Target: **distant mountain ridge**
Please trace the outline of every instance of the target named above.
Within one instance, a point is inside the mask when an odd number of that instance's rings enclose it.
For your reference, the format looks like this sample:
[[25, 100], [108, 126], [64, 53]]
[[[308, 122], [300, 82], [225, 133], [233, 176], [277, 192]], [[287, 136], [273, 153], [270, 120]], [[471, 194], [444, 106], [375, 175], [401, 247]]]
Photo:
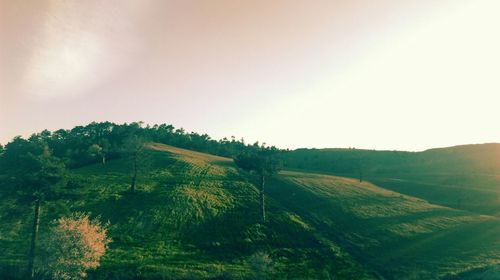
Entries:
[[431, 149], [420, 152], [384, 151], [349, 149], [299, 149], [285, 154], [285, 165], [289, 168], [315, 171], [347, 176], [371, 181], [389, 189], [418, 197], [440, 204], [480, 213], [496, 215], [500, 214], [500, 143], [488, 143], [486, 144], [475, 144]]

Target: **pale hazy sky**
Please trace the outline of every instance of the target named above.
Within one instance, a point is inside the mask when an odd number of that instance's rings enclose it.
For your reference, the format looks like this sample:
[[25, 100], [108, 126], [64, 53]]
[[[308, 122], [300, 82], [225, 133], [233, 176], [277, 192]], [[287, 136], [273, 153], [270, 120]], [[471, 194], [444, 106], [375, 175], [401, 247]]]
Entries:
[[500, 0], [477, 0], [311, 1], [228, 0], [224, 1], [110, 0], [65, 1], [61, 0], [0, 0], [0, 143], [5, 143], [16, 135], [27, 135], [45, 129], [69, 128], [94, 121], [168, 123], [217, 138], [233, 135], [251, 142], [258, 140], [284, 148], [311, 147], [344, 147], [415, 150], [469, 143], [500, 142]]

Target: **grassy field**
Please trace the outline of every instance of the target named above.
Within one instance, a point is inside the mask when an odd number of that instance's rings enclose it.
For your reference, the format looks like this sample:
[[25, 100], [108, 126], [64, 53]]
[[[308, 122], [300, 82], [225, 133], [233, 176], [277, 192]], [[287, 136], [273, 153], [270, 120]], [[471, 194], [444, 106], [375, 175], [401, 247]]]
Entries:
[[489, 144], [466, 145], [428, 150], [420, 152], [383, 151], [348, 149], [299, 149], [285, 154], [286, 163], [287, 167], [299, 170], [307, 170], [321, 173], [358, 178], [361, 172], [364, 179], [372, 182], [384, 188], [408, 195], [424, 199], [432, 203], [483, 214], [500, 217], [500, 144], [496, 143]]
[[[353, 179], [311, 173], [283, 171], [268, 182], [268, 224], [259, 225], [258, 192], [254, 186], [256, 178], [238, 171], [230, 159], [195, 152], [159, 144], [150, 144], [141, 158], [137, 193], [129, 193], [131, 162], [124, 159], [110, 161], [105, 165], [98, 164], [72, 170], [68, 186], [42, 206], [42, 234], [51, 220], [74, 211], [88, 212], [104, 221], [110, 221], [109, 235], [113, 240], [100, 268], [90, 274], [90, 279], [256, 279], [256, 266], [267, 271], [269, 279], [429, 279], [477, 275], [500, 263], [500, 220], [491, 216], [475, 214], [441, 206]], [[14, 274], [25, 265], [32, 209], [30, 203], [3, 189], [0, 195], [0, 263], [3, 275]], [[261, 254], [268, 254], [270, 262], [265, 261]]]
[[[371, 279], [378, 278], [370, 270], [356, 262], [349, 254], [335, 243], [319, 237], [303, 223], [300, 217], [282, 206], [278, 201], [269, 200], [269, 224], [259, 225], [258, 194], [251, 175], [239, 173], [230, 159], [195, 152], [158, 144], [150, 144], [141, 159], [137, 193], [129, 193], [132, 163], [126, 159], [109, 161], [106, 165], [96, 164], [71, 171], [69, 184], [57, 197], [44, 203], [42, 209], [41, 230], [43, 234], [51, 220], [74, 211], [88, 212], [110, 223], [109, 235], [113, 240], [100, 268], [90, 274], [90, 279], [255, 279], [256, 268], [267, 271], [270, 279]], [[29, 203], [19, 200], [14, 193], [5, 191], [1, 193], [0, 214], [0, 264], [4, 275], [15, 274], [25, 266], [32, 209]], [[262, 254], [269, 254], [270, 263], [263, 262]]]
[[388, 279], [437, 279], [460, 274], [465, 271], [496, 265], [500, 262], [500, 219], [484, 215], [480, 215], [431, 204], [426, 201], [387, 190], [365, 182], [361, 183], [357, 180], [325, 175], [295, 172], [283, 172], [269, 189], [270, 196], [277, 198], [291, 210], [296, 212], [304, 221], [328, 238], [337, 242], [346, 250], [350, 252], [361, 262], [376, 270]]

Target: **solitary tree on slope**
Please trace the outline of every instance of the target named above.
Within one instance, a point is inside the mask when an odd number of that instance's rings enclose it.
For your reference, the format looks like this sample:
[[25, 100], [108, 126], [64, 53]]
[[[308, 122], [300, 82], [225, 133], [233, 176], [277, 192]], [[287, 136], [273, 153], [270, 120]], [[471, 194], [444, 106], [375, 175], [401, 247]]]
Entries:
[[278, 150], [275, 148], [268, 148], [262, 147], [255, 151], [241, 154], [237, 156], [234, 160], [235, 164], [241, 169], [257, 175], [259, 176], [260, 182], [259, 186], [260, 204], [260, 210], [262, 224], [266, 222], [265, 199], [265, 186], [266, 178], [278, 172], [282, 168], [282, 164], [281, 160], [277, 158], [277, 154]]
[[123, 149], [126, 155], [132, 162], [132, 176], [130, 190], [131, 194], [135, 192], [137, 185], [137, 179], [139, 167], [141, 163], [144, 148], [145, 144], [145, 140], [139, 136], [133, 135], [126, 139], [124, 143]]

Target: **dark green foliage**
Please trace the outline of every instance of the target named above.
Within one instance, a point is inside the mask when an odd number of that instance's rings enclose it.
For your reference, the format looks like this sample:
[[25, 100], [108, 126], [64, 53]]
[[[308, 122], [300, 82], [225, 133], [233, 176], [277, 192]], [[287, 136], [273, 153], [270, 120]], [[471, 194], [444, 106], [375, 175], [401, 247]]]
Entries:
[[53, 189], [62, 178], [64, 178], [65, 166], [59, 159], [53, 156], [48, 146], [41, 140], [33, 136], [28, 140], [17, 137], [11, 142], [6, 145], [5, 151], [0, 158], [0, 172], [11, 187], [14, 190], [30, 197], [43, 198], [52, 194]]
[[279, 150], [272, 148], [268, 148], [262, 147], [255, 151], [251, 151], [247, 152], [237, 155], [234, 159], [235, 164], [240, 168], [244, 170], [249, 172], [253, 172], [259, 175], [268, 176], [276, 173], [281, 170], [283, 165], [282, 160], [278, 157], [279, 153]]
[[240, 154], [234, 160], [235, 164], [240, 168], [246, 171], [254, 173], [258, 175], [260, 179], [259, 189], [260, 197], [260, 202], [261, 222], [266, 223], [265, 206], [265, 183], [266, 177], [270, 176], [278, 172], [282, 167], [282, 162], [277, 156], [278, 150], [274, 148], [268, 148], [264, 147], [259, 148], [256, 150]]
[[132, 173], [130, 192], [134, 193], [136, 188], [137, 182], [137, 178], [139, 170], [144, 163], [143, 152], [145, 144], [145, 140], [135, 134], [128, 136], [123, 145], [122, 151], [125, 155], [125, 158], [128, 158], [132, 162], [131, 175]]
[[[359, 177], [405, 193], [415, 193], [446, 205], [452, 199], [464, 198], [456, 206], [494, 201], [497, 180], [495, 176], [482, 176], [486, 172], [493, 172], [496, 152], [490, 156], [491, 148], [471, 147], [415, 153], [333, 149], [327, 150], [300, 150], [286, 153], [275, 148], [263, 148], [257, 144], [247, 145], [234, 139], [216, 141], [207, 136], [186, 132], [168, 125], [145, 127], [140, 123], [118, 125], [110, 123], [94, 123], [69, 130], [45, 131], [26, 139], [16, 138], [0, 150], [0, 278], [24, 279], [33, 221], [34, 198], [44, 198], [43, 210], [39, 215], [42, 234], [46, 229], [43, 225], [49, 221], [75, 211], [89, 212], [110, 223], [109, 233], [113, 241], [99, 268], [91, 273], [89, 279], [253, 279], [257, 277], [272, 279], [378, 279], [380, 274], [389, 279], [434, 279], [449, 275], [469, 275], [464, 271], [475, 270], [479, 276], [499, 262], [498, 218], [448, 208], [376, 187], [365, 181], [359, 182]], [[130, 193], [133, 156], [127, 139], [143, 139], [147, 142], [141, 152], [148, 164], [139, 164], [136, 180], [141, 186]], [[284, 171], [272, 177], [266, 178], [280, 170], [280, 158], [286, 159], [286, 166], [352, 176], [357, 180], [308, 173]], [[260, 178], [261, 190], [266, 182], [267, 223], [258, 223], [260, 215], [256, 209], [263, 204], [251, 183]], [[236, 158], [233, 163], [230, 159], [149, 142], [161, 142]], [[483, 183], [475, 194], [467, 185], [474, 186], [479, 178]], [[65, 176], [64, 162], [72, 167]], [[96, 150], [106, 155], [105, 165]], [[234, 163], [248, 172], [238, 172]], [[470, 162], [483, 158], [477, 163]]]
[[[259, 252], [265, 252], [269, 257], [269, 279], [317, 279], [327, 271], [333, 277], [337, 275], [366, 275], [364, 269], [347, 256], [339, 257], [320, 241], [300, 222], [300, 218], [274, 200], [268, 200], [269, 213], [268, 222], [264, 225], [257, 223], [259, 199], [254, 188], [248, 181], [253, 178], [238, 172], [230, 159], [188, 151], [158, 144], [148, 144], [142, 153], [150, 159], [140, 173], [140, 186], [132, 196], [128, 191], [130, 187], [130, 160], [123, 158], [110, 161], [104, 165], [98, 163], [69, 171], [68, 183], [57, 198], [46, 202], [40, 218], [41, 224], [75, 211], [91, 212], [93, 216], [100, 216], [101, 220], [110, 222], [109, 234], [113, 241], [99, 268], [91, 273], [89, 279], [232, 279], [252, 280], [251, 256]], [[9, 273], [16, 274], [16, 263], [19, 269], [24, 269], [25, 255], [17, 253], [27, 247], [24, 232], [29, 232], [30, 214], [19, 201], [12, 201], [1, 192], [0, 201], [0, 250], [7, 253], [0, 257], [0, 268]], [[42, 234], [48, 228], [40, 227]]]
[[125, 142], [133, 136], [143, 139], [146, 142], [155, 142], [172, 145], [179, 147], [212, 154], [229, 157], [233, 157], [247, 151], [253, 150], [259, 147], [257, 143], [250, 145], [244, 143], [243, 139], [237, 140], [233, 136], [231, 139], [225, 138], [218, 140], [211, 139], [207, 134], [189, 133], [182, 128], [177, 129], [171, 125], [164, 124], [149, 126], [144, 126], [142, 122], [138, 122], [119, 124], [108, 122], [93, 122], [85, 126], [77, 126], [69, 130], [60, 129], [53, 132], [45, 130], [32, 136], [47, 144], [55, 156], [63, 160], [69, 168], [75, 168], [99, 162], [105, 163], [110, 160], [119, 158], [123, 156], [123, 149]]
[[6, 145], [5, 150], [0, 158], [0, 165], [3, 175], [7, 184], [11, 185], [11, 190], [15, 191], [19, 197], [33, 203], [34, 209], [31, 231], [31, 239], [28, 260], [27, 275], [32, 278], [35, 276], [35, 270], [34, 263], [36, 255], [36, 247], [37, 239], [40, 223], [40, 211], [44, 199], [53, 197], [55, 193], [55, 188], [60, 181], [64, 178], [65, 172], [64, 164], [57, 158], [53, 156], [47, 145], [43, 140], [36, 136], [32, 136], [27, 140], [17, 137], [13, 141]]

